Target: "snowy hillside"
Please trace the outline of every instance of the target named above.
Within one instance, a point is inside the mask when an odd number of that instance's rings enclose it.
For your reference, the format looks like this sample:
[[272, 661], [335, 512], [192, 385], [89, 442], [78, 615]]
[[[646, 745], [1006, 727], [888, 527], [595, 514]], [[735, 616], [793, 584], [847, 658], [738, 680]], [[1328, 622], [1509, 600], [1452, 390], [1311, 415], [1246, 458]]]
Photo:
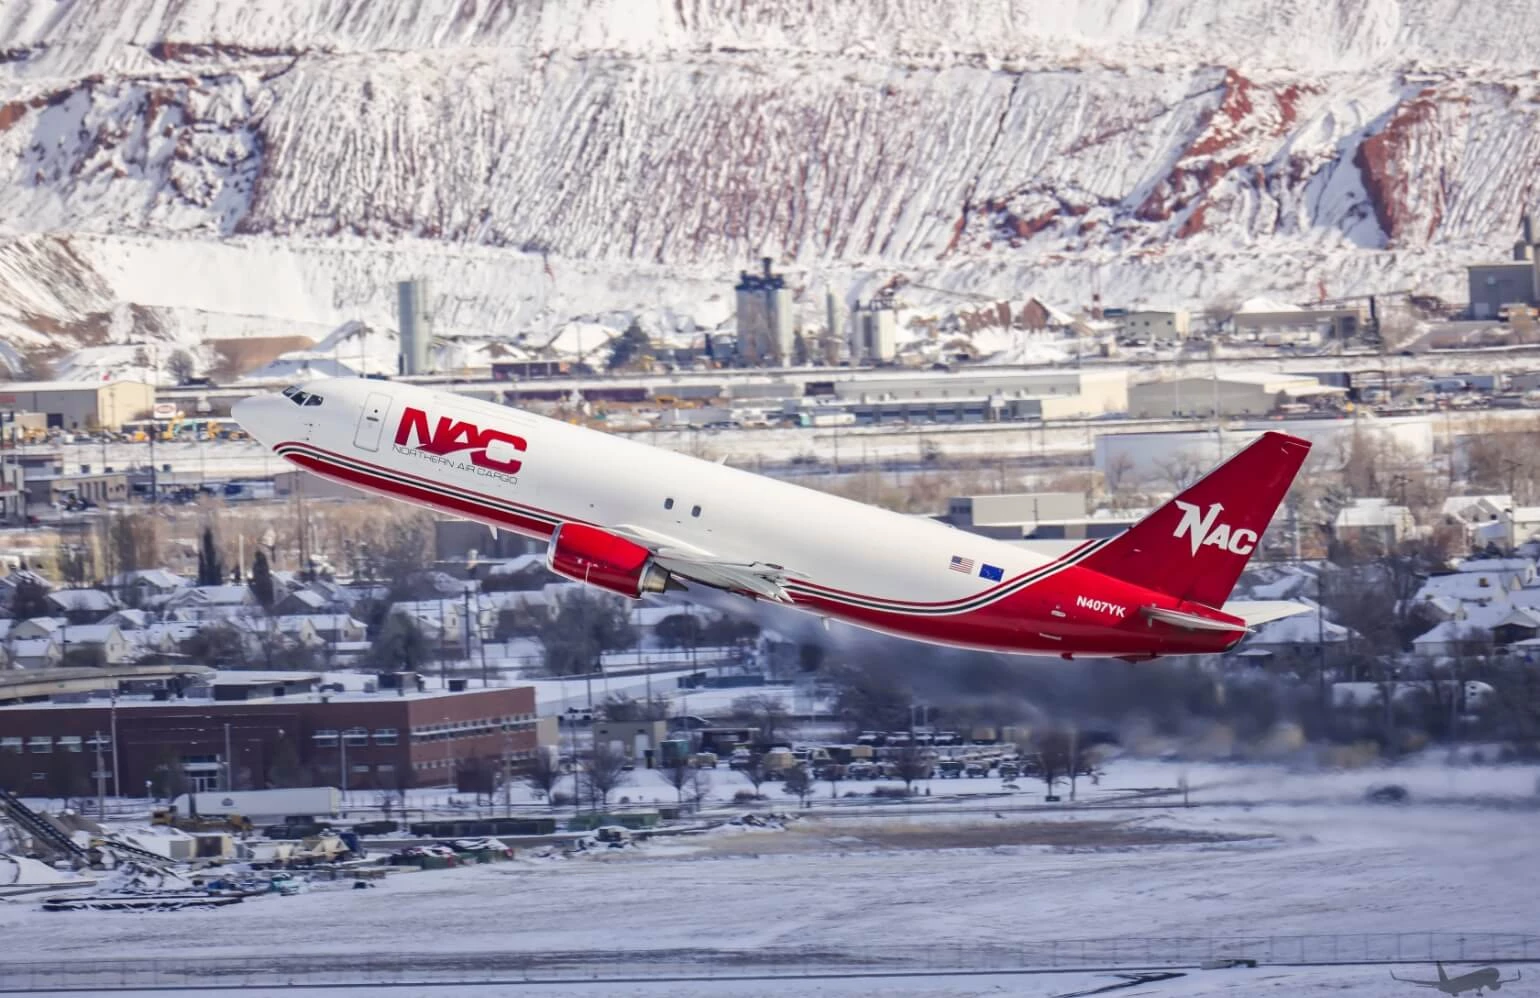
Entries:
[[1540, 80], [1531, 67], [1540, 27], [1528, 0], [1486, 3], [1478, 16], [1457, 0], [1038, 0], [961, 4], [944, 0], [553, 0], [423, 0], [420, 4], [12, 0], [0, 10], [0, 155], [15, 166], [0, 177], [0, 339], [122, 342], [122, 309], [133, 304], [127, 335], [181, 341], [294, 333], [319, 341], [345, 320], [394, 326], [393, 279], [430, 278], [439, 333], [466, 336], [557, 333], [563, 320], [654, 307], [682, 316], [719, 313], [734, 274], [766, 253], [784, 262], [802, 295], [808, 326], [821, 325], [823, 288], [852, 298], [902, 273], [923, 283], [1082, 307], [1098, 289], [1108, 303], [1178, 303], [1265, 293], [1288, 300], [1403, 287], [1462, 297], [1460, 263], [1503, 254], [1540, 161]]

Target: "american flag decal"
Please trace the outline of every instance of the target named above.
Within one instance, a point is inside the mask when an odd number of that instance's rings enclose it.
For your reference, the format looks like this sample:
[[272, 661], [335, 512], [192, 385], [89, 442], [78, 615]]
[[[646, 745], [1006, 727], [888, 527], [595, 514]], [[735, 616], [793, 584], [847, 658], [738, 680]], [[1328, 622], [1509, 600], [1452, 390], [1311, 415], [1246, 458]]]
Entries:
[[951, 570], [965, 574], [972, 574], [975, 561], [957, 556], [952, 556], [949, 566]]

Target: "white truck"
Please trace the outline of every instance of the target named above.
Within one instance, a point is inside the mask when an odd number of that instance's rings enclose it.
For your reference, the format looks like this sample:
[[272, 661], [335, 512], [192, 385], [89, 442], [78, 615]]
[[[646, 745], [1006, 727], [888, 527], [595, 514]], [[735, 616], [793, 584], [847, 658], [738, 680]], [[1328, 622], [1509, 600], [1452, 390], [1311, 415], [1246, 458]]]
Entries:
[[209, 791], [181, 795], [171, 802], [178, 815], [222, 816], [239, 815], [258, 823], [300, 816], [315, 818], [334, 816], [341, 810], [341, 793], [334, 787], [294, 788], [229, 792]]

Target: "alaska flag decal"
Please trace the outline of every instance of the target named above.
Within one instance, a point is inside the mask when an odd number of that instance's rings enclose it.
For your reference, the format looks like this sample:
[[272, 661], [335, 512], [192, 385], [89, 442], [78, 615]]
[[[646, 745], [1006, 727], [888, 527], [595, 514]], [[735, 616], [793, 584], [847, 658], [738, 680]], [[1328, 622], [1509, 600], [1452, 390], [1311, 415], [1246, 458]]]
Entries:
[[1003, 577], [1003, 570], [999, 567], [985, 563], [980, 566], [979, 573], [980, 577], [986, 580], [993, 581], [1001, 581]]

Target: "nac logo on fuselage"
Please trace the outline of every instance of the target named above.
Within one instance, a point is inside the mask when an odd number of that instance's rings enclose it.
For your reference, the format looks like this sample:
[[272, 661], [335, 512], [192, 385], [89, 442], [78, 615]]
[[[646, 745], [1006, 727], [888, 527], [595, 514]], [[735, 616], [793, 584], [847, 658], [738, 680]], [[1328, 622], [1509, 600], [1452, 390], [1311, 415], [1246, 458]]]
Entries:
[[1223, 507], [1218, 503], [1210, 504], [1206, 512], [1201, 512], [1199, 506], [1176, 499], [1175, 503], [1183, 512], [1183, 516], [1173, 534], [1177, 539], [1188, 535], [1192, 553], [1195, 557], [1202, 546], [1214, 546], [1238, 555], [1250, 555], [1258, 542], [1258, 533], [1248, 529], [1234, 529], [1228, 524], [1217, 521]]
[[437, 456], [444, 456], [470, 450], [469, 457], [472, 465], [508, 475], [518, 474], [522, 466], [522, 460], [516, 457], [499, 458], [490, 456], [487, 450], [498, 444], [504, 445], [503, 449], [522, 453], [528, 449], [524, 438], [497, 429], [483, 429], [470, 422], [441, 415], [430, 432], [428, 416], [423, 410], [407, 406], [402, 415], [395, 437], [397, 446], [408, 446], [415, 436], [417, 450]]

